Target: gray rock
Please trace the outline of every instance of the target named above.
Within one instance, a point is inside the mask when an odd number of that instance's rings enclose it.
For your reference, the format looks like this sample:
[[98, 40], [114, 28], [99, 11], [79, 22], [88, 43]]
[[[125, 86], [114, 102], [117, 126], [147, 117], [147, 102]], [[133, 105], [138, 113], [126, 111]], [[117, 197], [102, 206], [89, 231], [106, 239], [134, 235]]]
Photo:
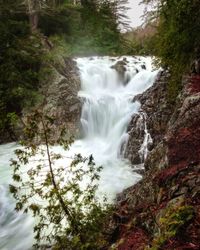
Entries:
[[55, 129], [55, 138], [59, 128], [64, 125], [67, 127], [69, 134], [74, 136], [79, 133], [79, 125], [81, 113], [81, 102], [77, 95], [80, 88], [80, 81], [79, 72], [75, 62], [70, 58], [64, 58], [59, 64], [53, 65], [54, 77], [48, 85], [43, 86], [42, 92], [45, 96], [45, 104], [43, 108], [44, 112], [51, 116], [56, 117], [56, 122], [57, 126]]
[[120, 61], [116, 61], [118, 62], [112, 66], [111, 67], [111, 68], [116, 70], [118, 73], [121, 80], [124, 81], [124, 77], [125, 75], [126, 69], [125, 65], [127, 64], [127, 60], [125, 57], [124, 59]]
[[[139, 101], [141, 104], [141, 111], [146, 114], [146, 124], [149, 131], [153, 140], [153, 144], [148, 145], [148, 150], [151, 151], [163, 140], [172, 112], [173, 108], [167, 101], [167, 85], [169, 76], [168, 72], [161, 71], [158, 76], [153, 86], [143, 93], [135, 97], [133, 101]], [[138, 163], [138, 151], [144, 139], [144, 129], [142, 125], [138, 126], [139, 121], [139, 116], [135, 115], [132, 119], [128, 127], [129, 139], [125, 153], [125, 157], [129, 159], [133, 165]], [[148, 164], [148, 167], [145, 163], [146, 168], [151, 168], [151, 164]], [[153, 162], [151, 159], [150, 163]]]

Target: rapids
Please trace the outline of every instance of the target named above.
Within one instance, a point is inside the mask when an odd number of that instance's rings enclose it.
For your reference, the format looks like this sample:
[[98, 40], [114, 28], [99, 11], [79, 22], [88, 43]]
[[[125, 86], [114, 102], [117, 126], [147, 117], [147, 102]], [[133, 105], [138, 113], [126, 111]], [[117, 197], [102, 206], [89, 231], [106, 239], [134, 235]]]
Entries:
[[[116, 194], [140, 180], [141, 176], [134, 172], [129, 162], [123, 156], [128, 139], [127, 128], [132, 116], [140, 110], [140, 103], [132, 101], [135, 95], [142, 93], [152, 85], [158, 72], [153, 70], [151, 64], [151, 58], [145, 57], [127, 57], [109, 57], [75, 58], [79, 69], [81, 78], [81, 89], [78, 94], [83, 103], [81, 119], [82, 131], [82, 138], [75, 141], [68, 152], [64, 152], [57, 146], [53, 149], [57, 152], [60, 152], [69, 158], [76, 153], [80, 153], [84, 156], [88, 156], [92, 154], [97, 165], [103, 166], [97, 194], [100, 200], [105, 194], [111, 203]], [[12, 171], [9, 165], [9, 159], [14, 157], [14, 150], [18, 145], [14, 143], [0, 145], [0, 250], [26, 250], [30, 249], [33, 242], [33, 235], [32, 231], [33, 221], [32, 216], [14, 212], [14, 202], [8, 192], [8, 186], [12, 181]], [[126, 62], [124, 75], [118, 73], [112, 66], [123, 59]], [[147, 140], [145, 140], [141, 146], [140, 153], [145, 158], [147, 153], [146, 146]], [[71, 162], [64, 160], [62, 166], [66, 166]]]

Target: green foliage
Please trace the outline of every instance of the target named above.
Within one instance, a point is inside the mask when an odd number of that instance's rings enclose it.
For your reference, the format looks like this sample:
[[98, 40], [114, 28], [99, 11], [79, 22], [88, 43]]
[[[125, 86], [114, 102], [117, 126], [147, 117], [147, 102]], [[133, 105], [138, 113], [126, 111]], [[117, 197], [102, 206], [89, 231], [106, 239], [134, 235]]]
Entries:
[[154, 238], [152, 243], [152, 247], [146, 249], [154, 250], [157, 250], [161, 248], [166, 241], [167, 241], [171, 238], [177, 235], [181, 228], [189, 221], [193, 218], [194, 214], [194, 210], [192, 206], [184, 205], [178, 205], [174, 204], [176, 205], [172, 205], [167, 208], [164, 214], [159, 220], [158, 227], [159, 225], [159, 231], [158, 235]]
[[38, 93], [39, 88], [49, 77], [48, 71], [51, 71], [51, 63], [57, 61], [63, 56], [83, 56], [97, 54], [111, 54], [122, 53], [124, 44], [122, 36], [120, 32], [120, 25], [125, 25], [124, 16], [126, 0], [119, 0], [111, 1], [105, 0], [77, 1], [77, 4], [70, 0], [51, 0], [45, 1], [39, 0], [33, 1], [9, 0], [11, 1], [1, 0], [0, 5], [1, 12], [0, 13], [0, 132], [2, 135], [6, 131], [13, 135], [13, 128], [10, 114], [21, 115], [23, 109], [34, 106], [42, 98]]
[[[81, 55], [107, 54], [111, 54], [120, 53], [123, 46], [123, 42], [122, 35], [120, 32], [120, 24], [125, 26], [124, 20], [119, 12], [123, 7], [121, 1], [113, 1], [103, 0], [101, 1], [81, 1], [83, 4], [74, 6], [70, 5], [63, 5], [61, 9], [57, 9], [57, 13], [53, 15], [54, 25], [52, 23], [51, 27], [56, 27], [56, 23], [60, 23], [60, 27], [63, 27], [60, 33], [65, 40], [67, 47], [70, 47], [70, 54], [76, 56]], [[46, 25], [48, 34], [43, 28], [42, 30], [45, 34], [52, 35], [58, 34], [59, 29], [55, 29], [55, 33], [51, 31], [49, 34], [49, 25]], [[42, 26], [42, 18], [41, 20], [40, 28]], [[49, 22], [49, 16], [47, 16]]]
[[42, 1], [38, 1], [36, 10], [38, 22], [37, 27], [45, 36], [61, 36], [65, 38], [65, 42], [71, 47], [71, 54], [76, 55], [107, 54], [120, 53], [123, 46], [123, 38], [120, 29], [127, 26], [126, 16], [125, 14], [127, 9], [126, 5], [128, 1], [126, 0], [101, 0], [63, 1]]
[[27, 16], [21, 13], [21, 6], [17, 4], [21, 1], [10, 1], [6, 3], [1, 0], [0, 5], [1, 12], [0, 15], [0, 133], [4, 133], [4, 130], [8, 130], [11, 126], [12, 120], [14, 113], [18, 115], [20, 114], [23, 107], [33, 105], [38, 96], [37, 95], [37, 91], [39, 83], [38, 78], [38, 74], [41, 62], [40, 57], [42, 53], [42, 48], [40, 40], [37, 35], [31, 35]]
[[75, 6], [71, 6], [73, 5], [63, 3], [58, 5], [52, 6], [50, 4], [50, 7], [41, 11], [40, 11], [38, 27], [43, 34], [47, 36], [57, 35], [61, 35], [65, 34], [67, 35], [71, 35], [72, 26], [74, 21], [75, 23], [75, 19], [79, 19], [77, 10], [79, 9]]
[[[102, 232], [106, 220], [108, 216], [108, 209], [110, 209], [105, 203], [101, 205], [94, 195], [98, 186], [97, 184], [101, 167], [96, 167], [92, 156], [85, 158], [80, 155], [76, 155], [66, 167], [62, 166], [60, 162], [56, 164], [59, 161], [70, 161], [65, 156], [54, 152], [51, 146], [58, 142], [64, 149], [68, 149], [73, 140], [65, 140], [65, 130], [63, 129], [60, 134], [60, 138], [56, 142], [51, 139], [53, 135], [52, 127], [54, 124], [54, 119], [36, 111], [33, 115], [28, 118], [28, 124], [25, 130], [26, 134], [26, 142], [21, 143], [24, 146], [16, 151], [17, 160], [12, 160], [12, 165], [14, 169], [13, 178], [15, 184], [10, 185], [10, 191], [17, 200], [16, 209], [26, 212], [31, 212], [36, 219], [36, 224], [34, 228], [36, 242], [35, 246], [37, 250], [40, 244], [54, 244], [53, 249], [73, 250], [82, 249], [89, 250], [100, 249], [104, 244], [104, 238]], [[37, 142], [43, 140], [43, 146], [38, 146]]]
[[192, 1], [184, 0], [156, 0], [146, 0], [142, 2], [149, 3], [156, 3], [157, 5], [156, 11], [152, 12], [150, 13], [151, 17], [153, 13], [154, 18], [157, 18], [158, 25], [158, 29], [157, 33], [155, 37], [155, 45], [154, 54], [160, 58], [162, 66], [169, 69], [171, 73], [171, 78], [172, 80], [169, 86], [169, 97], [173, 100], [178, 93], [181, 87], [181, 79], [183, 74], [188, 72], [194, 59], [200, 57], [200, 2], [197, 0], [190, 0]]

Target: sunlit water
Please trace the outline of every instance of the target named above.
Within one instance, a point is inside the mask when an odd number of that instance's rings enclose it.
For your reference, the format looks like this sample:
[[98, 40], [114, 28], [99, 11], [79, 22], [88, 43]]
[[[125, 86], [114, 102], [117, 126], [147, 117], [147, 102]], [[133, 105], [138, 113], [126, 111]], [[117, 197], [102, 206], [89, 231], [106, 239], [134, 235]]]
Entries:
[[[141, 105], [137, 102], [132, 102], [134, 96], [143, 92], [152, 85], [158, 72], [153, 71], [151, 65], [151, 58], [135, 57], [112, 58], [110, 57], [94, 57], [92, 58], [80, 58], [76, 59], [81, 78], [81, 89], [78, 95], [83, 101], [81, 120], [82, 127], [83, 139], [75, 141], [68, 152], [65, 152], [58, 147], [53, 148], [55, 151], [64, 154], [68, 159], [78, 152], [85, 156], [93, 155], [96, 165], [103, 166], [97, 194], [100, 200], [105, 194], [110, 202], [112, 201], [117, 193], [140, 180], [141, 176], [134, 172], [128, 161], [123, 158], [123, 154], [128, 139], [127, 128], [132, 116], [138, 112]], [[0, 250], [26, 250], [30, 249], [33, 242], [33, 235], [32, 230], [33, 224], [33, 220], [31, 216], [14, 212], [14, 202], [8, 192], [8, 185], [11, 181], [12, 170], [9, 166], [9, 159], [15, 156], [13, 152], [17, 145], [14, 143], [0, 145]], [[118, 61], [123, 59], [126, 60], [126, 70], [124, 76], [118, 74], [116, 70], [110, 67]], [[139, 153], [146, 154], [146, 142], [144, 141]], [[71, 162], [65, 158], [61, 163], [65, 168]], [[141, 151], [144, 147], [144, 152]]]

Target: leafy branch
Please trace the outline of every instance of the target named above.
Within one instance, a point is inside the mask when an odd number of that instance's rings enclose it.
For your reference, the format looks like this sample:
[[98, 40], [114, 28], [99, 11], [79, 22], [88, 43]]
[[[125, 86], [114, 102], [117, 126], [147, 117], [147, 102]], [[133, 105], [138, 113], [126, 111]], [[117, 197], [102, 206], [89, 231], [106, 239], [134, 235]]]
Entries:
[[[31, 212], [36, 219], [36, 223], [34, 229], [36, 242], [35, 246], [37, 250], [41, 243], [54, 245], [54, 249], [100, 249], [105, 243], [103, 232], [106, 220], [111, 209], [106, 203], [102, 204], [97, 200], [95, 194], [98, 187], [99, 173], [103, 167], [96, 167], [92, 156], [87, 158], [80, 155], [75, 155], [73, 159], [69, 159], [69, 157], [65, 157], [66, 151], [63, 151], [63, 154], [55, 153], [53, 147], [56, 143], [60, 145], [59, 151], [62, 151], [63, 147], [68, 149], [70, 145], [73, 141], [72, 138], [66, 138], [65, 128], [61, 131], [59, 139], [55, 142], [53, 138], [53, 128], [55, 120], [52, 118], [44, 115], [37, 111], [28, 118], [28, 124], [25, 130], [26, 140], [22, 142], [22, 147], [16, 150], [17, 160], [12, 160], [14, 184], [10, 185], [10, 191], [17, 201], [16, 205], [16, 209], [26, 212]], [[66, 165], [64, 168], [60, 166], [61, 163]]]

